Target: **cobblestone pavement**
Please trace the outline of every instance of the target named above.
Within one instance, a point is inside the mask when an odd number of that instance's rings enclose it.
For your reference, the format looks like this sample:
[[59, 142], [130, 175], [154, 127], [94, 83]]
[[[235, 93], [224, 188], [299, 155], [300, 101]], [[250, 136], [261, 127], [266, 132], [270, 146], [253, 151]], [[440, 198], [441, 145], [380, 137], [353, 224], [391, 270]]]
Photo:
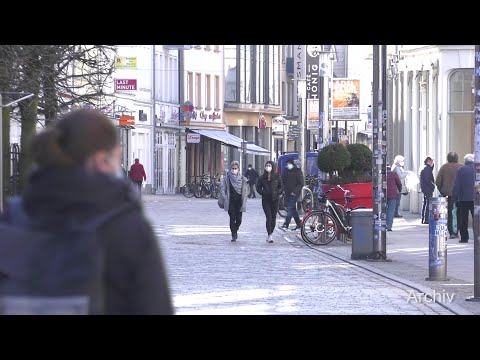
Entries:
[[249, 199], [236, 242], [231, 242], [227, 213], [219, 208], [213, 199], [188, 199], [180, 195], [144, 197], [145, 210], [159, 238], [167, 266], [177, 314], [340, 314], [412, 314], [452, 314], [452, 312], [432, 300], [423, 298], [421, 293], [411, 288], [349, 263], [311, 249], [295, 236], [286, 236], [285, 231], [275, 230], [273, 244], [266, 243], [265, 221], [260, 199]]

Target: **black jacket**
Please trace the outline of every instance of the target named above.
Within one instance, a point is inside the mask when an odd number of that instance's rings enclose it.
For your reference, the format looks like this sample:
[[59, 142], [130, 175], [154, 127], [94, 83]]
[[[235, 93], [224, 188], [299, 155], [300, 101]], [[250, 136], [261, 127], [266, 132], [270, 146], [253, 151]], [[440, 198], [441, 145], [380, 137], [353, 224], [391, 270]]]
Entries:
[[259, 176], [259, 174], [256, 170], [252, 168], [251, 170], [246, 169], [248, 170], [245, 172], [245, 176], [247, 179], [247, 183], [250, 184], [255, 184]]
[[263, 196], [266, 195], [271, 195], [273, 202], [277, 200], [279, 196], [283, 191], [282, 178], [276, 173], [272, 173], [272, 177], [270, 181], [263, 175], [258, 178], [256, 185], [256, 189], [259, 194]]
[[84, 221], [129, 201], [134, 207], [98, 228], [98, 240], [104, 243], [105, 265], [105, 313], [126, 315], [131, 314], [170, 314], [174, 313], [166, 272], [157, 239], [148, 221], [144, 215], [141, 203], [130, 182], [125, 179], [118, 179], [109, 175], [98, 173], [88, 173], [80, 167], [70, 169], [40, 169], [33, 173], [24, 197], [25, 211], [31, 216], [43, 216], [46, 227], [54, 229], [72, 219]]
[[428, 197], [432, 197], [435, 189], [435, 183], [433, 173], [433, 167], [428, 165], [425, 165], [424, 169], [421, 170], [420, 177], [420, 184], [421, 190], [424, 195]]
[[291, 170], [285, 170], [283, 177], [282, 175], [282, 179], [284, 191], [287, 195], [294, 193], [297, 198], [300, 197], [302, 188], [304, 185], [303, 174], [300, 168], [295, 167]]

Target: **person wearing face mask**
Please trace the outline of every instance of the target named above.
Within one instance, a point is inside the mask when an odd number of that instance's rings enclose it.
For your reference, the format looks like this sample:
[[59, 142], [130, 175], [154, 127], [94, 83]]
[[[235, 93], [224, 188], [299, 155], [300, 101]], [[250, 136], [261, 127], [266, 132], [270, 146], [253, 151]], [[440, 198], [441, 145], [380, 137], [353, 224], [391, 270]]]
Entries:
[[245, 177], [247, 178], [250, 189], [250, 194], [249, 192], [248, 198], [256, 198], [254, 186], [256, 183], [259, 176], [258, 172], [255, 170], [251, 164], [249, 164], [245, 173]]
[[282, 180], [275, 170], [275, 163], [272, 161], [267, 161], [265, 165], [265, 172], [258, 178], [256, 186], [257, 191], [262, 197], [262, 206], [266, 217], [267, 243], [273, 243], [273, 238], [272, 234], [276, 224], [276, 216], [278, 209], [278, 200], [279, 196], [282, 192]]
[[432, 157], [427, 157], [424, 161], [425, 167], [421, 170], [420, 175], [420, 184], [423, 195], [422, 220], [422, 224], [429, 224], [429, 203], [435, 189], [435, 182], [433, 174], [434, 163]]
[[[37, 134], [33, 140], [31, 151], [35, 165], [28, 180], [28, 186], [23, 197], [23, 211], [43, 230], [54, 233], [64, 224], [72, 223], [79, 224], [87, 223], [116, 208], [127, 207], [125, 211], [97, 228], [96, 237], [102, 248], [103, 258], [103, 272], [102, 276], [104, 308], [103, 313], [107, 315], [173, 315], [174, 311], [166, 272], [159, 243], [148, 220], [145, 216], [139, 196], [129, 180], [118, 178], [121, 161], [121, 149], [116, 127], [107, 116], [95, 110], [82, 108], [66, 113], [50, 127]], [[2, 216], [8, 219], [9, 207]]]
[[240, 166], [238, 161], [233, 161], [230, 166], [230, 169], [221, 181], [221, 189], [218, 201], [218, 203], [226, 212], [227, 210], [230, 219], [231, 241], [234, 242], [238, 239], [238, 231], [242, 221], [242, 213], [246, 211], [246, 204], [248, 193], [248, 184], [247, 180], [240, 172]]
[[287, 214], [285, 223], [279, 228], [283, 230], [288, 230], [291, 219], [293, 218], [297, 226], [291, 230], [294, 231], [301, 228], [301, 221], [297, 209], [297, 202], [301, 194], [302, 187], [304, 186], [304, 177], [301, 169], [295, 166], [294, 159], [290, 158], [286, 160], [286, 166], [287, 170], [282, 177], [282, 181], [284, 189], [285, 196], [287, 201]]

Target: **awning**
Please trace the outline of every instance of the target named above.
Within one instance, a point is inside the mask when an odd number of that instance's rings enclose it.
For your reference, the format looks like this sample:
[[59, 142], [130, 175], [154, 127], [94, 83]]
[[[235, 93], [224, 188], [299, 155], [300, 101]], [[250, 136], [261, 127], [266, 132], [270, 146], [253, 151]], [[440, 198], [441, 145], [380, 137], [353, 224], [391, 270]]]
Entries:
[[[191, 131], [210, 138], [221, 142], [227, 145], [236, 147], [241, 149], [241, 144], [244, 140], [223, 130], [199, 129], [191, 129]], [[263, 156], [272, 156], [270, 151], [259, 146], [254, 144], [247, 144], [247, 148], [246, 153], [251, 154]]]

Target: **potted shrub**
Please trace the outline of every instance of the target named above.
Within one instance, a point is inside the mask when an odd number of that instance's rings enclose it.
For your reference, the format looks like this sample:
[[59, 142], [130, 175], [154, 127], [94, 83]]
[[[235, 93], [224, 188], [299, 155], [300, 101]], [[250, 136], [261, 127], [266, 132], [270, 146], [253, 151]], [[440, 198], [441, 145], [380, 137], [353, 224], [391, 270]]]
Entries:
[[[353, 208], [359, 206], [369, 208], [373, 208], [372, 189], [372, 178], [371, 174], [372, 162], [372, 152], [369, 147], [363, 144], [331, 144], [323, 148], [318, 155], [318, 166], [321, 171], [329, 175], [323, 182], [322, 189], [325, 191], [338, 184], [351, 191], [351, 195], [355, 196], [349, 206]], [[345, 205], [342, 191], [338, 189], [330, 192], [328, 197], [332, 200], [342, 205]]]

